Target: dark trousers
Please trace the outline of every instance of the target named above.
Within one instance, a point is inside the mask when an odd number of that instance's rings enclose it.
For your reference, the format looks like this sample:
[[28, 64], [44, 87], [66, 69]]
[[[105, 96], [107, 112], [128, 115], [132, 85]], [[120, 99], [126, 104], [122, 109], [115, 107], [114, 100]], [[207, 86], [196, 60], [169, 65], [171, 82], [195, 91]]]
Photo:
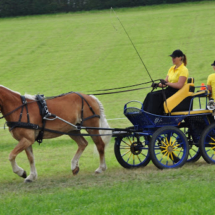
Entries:
[[174, 88], [168, 87], [165, 89], [148, 93], [143, 103], [143, 109], [148, 112], [158, 115], [163, 115], [164, 111], [164, 107], [163, 106], [165, 99], [163, 93], [165, 94], [166, 99], [170, 97], [178, 91], [179, 90]]

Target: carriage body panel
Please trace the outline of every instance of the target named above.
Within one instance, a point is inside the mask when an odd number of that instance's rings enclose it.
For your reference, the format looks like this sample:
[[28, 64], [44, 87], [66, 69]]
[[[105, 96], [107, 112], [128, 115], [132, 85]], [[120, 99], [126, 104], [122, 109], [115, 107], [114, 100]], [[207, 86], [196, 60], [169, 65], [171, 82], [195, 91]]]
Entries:
[[169, 125], [176, 126], [185, 118], [187, 117], [182, 115], [176, 116], [165, 116], [152, 114], [141, 109], [129, 107], [124, 109], [124, 113], [125, 115], [134, 126], [136, 130], [145, 129], [153, 129]]

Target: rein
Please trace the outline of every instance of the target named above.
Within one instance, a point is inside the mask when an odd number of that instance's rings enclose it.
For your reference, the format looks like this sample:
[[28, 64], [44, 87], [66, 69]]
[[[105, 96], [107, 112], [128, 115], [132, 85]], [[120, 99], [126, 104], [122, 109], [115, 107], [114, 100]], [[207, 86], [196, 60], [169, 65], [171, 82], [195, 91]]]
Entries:
[[[126, 86], [122, 87], [115, 88], [105, 89], [98, 90], [94, 90], [94, 92], [103, 91], [108, 91], [113, 90], [126, 88], [139, 86], [140, 85], [149, 84], [147, 83], [152, 83], [152, 81], [148, 81], [148, 82], [141, 83], [133, 85]], [[161, 80], [159, 79], [155, 80], [154, 81], [154, 82], [157, 81]]]
[[30, 103], [37, 102], [35, 101], [31, 101], [33, 102], [28, 102], [24, 103], [16, 108], [10, 112], [6, 114], [1, 117], [0, 118], [1, 119], [2, 119], [11, 114], [19, 109], [24, 107], [26, 105]]
[[[126, 92], [139, 90], [144, 89], [151, 88], [151, 85], [150, 87], [146, 87], [133, 89], [121, 91], [110, 92], [104, 93], [98, 93], [92, 95], [104, 95], [113, 94]], [[88, 95], [90, 95], [89, 93]]]

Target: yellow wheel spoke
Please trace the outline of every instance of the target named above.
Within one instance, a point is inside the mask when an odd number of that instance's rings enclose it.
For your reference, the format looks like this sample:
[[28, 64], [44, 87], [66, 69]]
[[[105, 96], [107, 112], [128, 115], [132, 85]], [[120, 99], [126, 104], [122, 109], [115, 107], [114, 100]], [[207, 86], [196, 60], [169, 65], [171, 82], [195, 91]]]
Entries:
[[122, 142], [129, 146], [129, 147], [132, 146], [128, 143], [122, 140]]
[[130, 154], [127, 160], [127, 163], [129, 161], [132, 154], [130, 151]]
[[176, 143], [176, 140], [170, 145], [174, 147], [175, 141]]
[[171, 153], [171, 158], [173, 161], [173, 153]]
[[178, 145], [173, 145], [173, 149], [174, 148], [178, 146], [180, 146], [180, 144], [176, 144]]
[[171, 140], [172, 136], [171, 138], [170, 136], [169, 145], [171, 145]]
[[208, 143], [211, 145], [215, 145], [215, 143]]
[[214, 147], [211, 147], [210, 150], [214, 150], [215, 149], [215, 145]]
[[168, 152], [166, 149], [161, 151], [163, 152], [161, 153]]
[[172, 153], [177, 157], [178, 157], [173, 151]]
[[132, 144], [131, 140], [130, 139], [129, 137], [130, 144]]
[[166, 146], [168, 145], [163, 141], [160, 142], [162, 143]]
[[130, 152], [132, 151], [129, 150], [122, 155], [123, 156], [129, 153]]
[[165, 140], [166, 138], [166, 142], [169, 146], [169, 142], [166, 136]]
[[160, 146], [160, 148], [168, 148], [165, 146]]
[[211, 137], [212, 140], [215, 141], [215, 139]]
[[165, 152], [165, 153], [162, 158], [163, 159], [166, 155], [168, 152]]
[[167, 162], [169, 159], [169, 157], [170, 153], [168, 153]]
[[180, 153], [180, 150], [174, 149], [172, 150], [175, 151], [179, 151]]

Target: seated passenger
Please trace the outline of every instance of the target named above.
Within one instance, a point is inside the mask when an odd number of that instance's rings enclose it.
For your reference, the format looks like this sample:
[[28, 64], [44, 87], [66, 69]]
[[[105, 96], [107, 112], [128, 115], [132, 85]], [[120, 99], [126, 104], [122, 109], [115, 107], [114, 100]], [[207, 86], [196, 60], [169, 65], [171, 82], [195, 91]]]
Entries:
[[167, 87], [167, 88], [157, 91], [149, 93], [147, 95], [144, 101], [143, 105], [143, 109], [148, 112], [158, 115], [162, 115], [164, 112], [163, 104], [165, 100], [171, 96], [184, 86], [187, 82], [188, 74], [189, 76], [188, 70], [186, 67], [187, 63], [187, 59], [185, 54], [180, 50], [175, 50], [171, 55], [174, 66], [170, 67], [170, 68], [165, 79], [166, 80], [161, 79], [159, 84], [155, 83], [151, 83], [153, 88], [162, 87], [162, 88]]
[[[214, 74], [210, 74], [208, 77], [207, 82], [208, 91], [209, 90], [211, 94], [210, 98], [214, 99], [215, 101], [215, 73], [212, 73]], [[215, 70], [215, 61], [210, 65], [213, 66], [214, 72]]]

